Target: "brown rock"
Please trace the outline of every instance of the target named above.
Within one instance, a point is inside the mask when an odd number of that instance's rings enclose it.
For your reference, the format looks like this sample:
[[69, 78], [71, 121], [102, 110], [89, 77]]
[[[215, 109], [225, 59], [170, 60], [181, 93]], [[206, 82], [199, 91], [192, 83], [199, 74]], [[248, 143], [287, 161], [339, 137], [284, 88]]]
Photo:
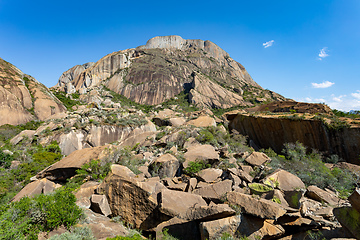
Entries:
[[26, 185], [19, 193], [15, 195], [11, 201], [18, 201], [22, 198], [26, 196], [29, 197], [33, 197], [40, 194], [44, 193], [45, 194], [52, 192], [55, 188], [55, 183], [52, 182], [46, 179], [40, 179], [42, 180], [37, 180]]
[[170, 125], [174, 127], [178, 127], [183, 125], [186, 121], [185, 118], [181, 117], [178, 117], [174, 118], [170, 118], [169, 121]]
[[90, 181], [81, 185], [80, 187], [74, 194], [77, 199], [86, 198], [88, 198], [89, 199], [95, 192], [100, 183], [94, 181]]
[[216, 127], [216, 121], [212, 118], [208, 116], [200, 116], [196, 119], [191, 120], [186, 123], [188, 125], [192, 125], [196, 127], [208, 127], [212, 126]]
[[269, 175], [263, 180], [265, 184], [271, 185], [280, 189], [280, 190], [287, 191], [292, 191], [298, 189], [305, 189], [305, 185], [300, 178], [284, 170], [280, 169], [278, 169], [273, 173]]
[[213, 146], [209, 145], [195, 145], [188, 148], [186, 153], [184, 155], [185, 159], [186, 159], [184, 163], [183, 164], [184, 167], [187, 167], [189, 162], [193, 162], [197, 160], [202, 160], [208, 162], [214, 162], [219, 160], [219, 155], [215, 150]]
[[167, 229], [168, 234], [169, 234], [173, 237], [180, 240], [184, 239], [200, 239], [200, 237], [199, 224], [196, 222], [178, 218], [179, 217], [174, 217], [169, 220], [161, 223], [155, 228], [156, 235], [156, 239], [164, 239], [163, 236], [163, 229]]
[[234, 215], [235, 215], [236, 212], [226, 204], [217, 204], [219, 205], [205, 206], [201, 206], [193, 208], [188, 208], [186, 212], [182, 212], [178, 217], [182, 219], [190, 220], [209, 221], [227, 217]]
[[169, 177], [174, 177], [179, 168], [180, 164], [179, 160], [172, 155], [168, 153], [166, 154], [165, 154], [156, 159], [152, 165], [150, 167], [154, 173], [154, 171], [156, 171], [160, 178]]
[[310, 198], [311, 198], [317, 201], [322, 201], [334, 206], [338, 204], [340, 201], [340, 199], [327, 191], [321, 189], [316, 186], [309, 186], [307, 189], [306, 195]]
[[204, 222], [200, 223], [201, 239], [204, 240], [206, 239], [211, 240], [219, 239], [224, 233], [228, 233], [232, 236], [239, 237], [245, 236], [252, 240], [261, 239], [265, 239], [273, 237], [278, 237], [285, 233], [285, 231], [280, 225], [276, 225], [270, 220], [266, 220], [243, 214], [234, 216], [220, 219], [212, 221]]
[[108, 203], [107, 199], [105, 195], [97, 195], [93, 194], [91, 197], [91, 208], [94, 212], [99, 213], [105, 216], [107, 216], [111, 215], [111, 210]]
[[210, 168], [206, 168], [198, 172], [196, 175], [198, 177], [203, 181], [208, 182], [210, 183], [215, 181], [219, 179], [221, 176], [223, 172], [221, 169]]
[[201, 196], [205, 199], [216, 202], [221, 202], [221, 201], [225, 195], [227, 193], [232, 191], [232, 181], [230, 180], [225, 180], [220, 182], [208, 185], [194, 190], [193, 193]]
[[349, 197], [348, 199], [354, 209], [355, 208], [360, 214], [360, 189], [356, 189]]
[[242, 208], [245, 213], [258, 217], [266, 219], [275, 219], [275, 220], [286, 213], [286, 209], [285, 211], [280, 205], [268, 200], [262, 199], [257, 199], [251, 196], [244, 194], [236, 192], [229, 192], [228, 194], [227, 192], [227, 197], [229, 204], [237, 205], [238, 206]]
[[22, 131], [17, 135], [10, 140], [10, 142], [12, 145], [16, 145], [20, 142], [25, 138], [27, 138], [32, 139], [36, 131], [34, 130], [24, 130]]
[[271, 160], [266, 154], [259, 152], [253, 152], [246, 158], [245, 159], [246, 162], [253, 166], [260, 166], [267, 162], [271, 161]]
[[76, 205], [80, 207], [80, 208], [84, 208], [89, 209], [91, 207], [91, 203], [90, 199], [86, 197], [81, 197], [83, 198], [78, 198], [76, 202]]
[[184, 213], [190, 208], [198, 207], [203, 206], [207, 206], [206, 202], [205, 201], [202, 197], [197, 195], [184, 192], [174, 191], [165, 189], [160, 191], [160, 201], [159, 205], [160, 207], [160, 211], [165, 214], [172, 217], [177, 216], [183, 213]]

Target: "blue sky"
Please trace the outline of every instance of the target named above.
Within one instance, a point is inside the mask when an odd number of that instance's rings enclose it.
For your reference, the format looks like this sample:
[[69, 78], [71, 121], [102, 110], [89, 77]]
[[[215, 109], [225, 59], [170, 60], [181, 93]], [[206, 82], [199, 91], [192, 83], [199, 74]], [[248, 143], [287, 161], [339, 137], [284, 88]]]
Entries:
[[111, 1], [107, 0], [99, 1], [46, 1], [0, 0], [0, 57], [18, 67], [24, 72], [33, 76], [48, 87], [54, 86], [62, 73], [75, 65], [97, 60], [109, 53], [145, 44], [147, 40], [155, 36], [179, 35], [186, 39], [200, 39], [212, 41], [229, 53], [231, 57], [241, 63], [261, 86], [298, 101], [323, 102], [334, 108], [346, 111], [353, 109], [360, 110], [360, 0], [313, 0], [291, 1], [287, 0], [271, 1], [250, 0], [226, 1]]

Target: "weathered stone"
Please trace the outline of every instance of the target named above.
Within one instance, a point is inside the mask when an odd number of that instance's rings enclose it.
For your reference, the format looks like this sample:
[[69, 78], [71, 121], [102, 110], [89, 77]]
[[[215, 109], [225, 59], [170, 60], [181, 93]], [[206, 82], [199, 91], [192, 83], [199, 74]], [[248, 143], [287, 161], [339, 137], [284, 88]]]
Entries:
[[279, 190], [278, 189], [274, 189], [274, 193], [272, 198], [275, 202], [279, 201], [281, 202], [277, 202], [284, 207], [289, 207], [289, 205], [285, 198], [284, 199], [284, 194]]
[[97, 195], [93, 194], [91, 197], [91, 208], [94, 212], [102, 214], [105, 216], [107, 216], [111, 215], [111, 210], [108, 203], [107, 199], [105, 195]]
[[[153, 227], [159, 223], [151, 217], [157, 205], [157, 200], [152, 196], [154, 188], [145, 182], [137, 182], [135, 178], [125, 176], [125, 177], [111, 173], [110, 173], [101, 184], [98, 189], [98, 193], [106, 195], [108, 199], [113, 216], [119, 216], [126, 222], [140, 229], [148, 229]], [[161, 220], [159, 216], [159, 220]]]
[[85, 208], [87, 209], [91, 207], [91, 203], [90, 199], [86, 197], [81, 197], [83, 198], [78, 198], [77, 202], [76, 200], [76, 205], [80, 207], [81, 208]]
[[183, 125], [186, 121], [185, 118], [181, 117], [178, 117], [174, 118], [170, 118], [169, 121], [170, 125], [174, 127], [178, 127]]
[[211, 183], [212, 182], [214, 182], [220, 178], [223, 172], [221, 169], [210, 168], [206, 168], [198, 172], [196, 175], [198, 177], [203, 181]]
[[320, 216], [325, 218], [328, 219], [332, 218], [334, 216], [333, 213], [333, 207], [327, 206], [329, 207], [325, 207], [318, 210], [314, 212], [314, 215]]
[[291, 191], [284, 191], [284, 196], [289, 206], [293, 208], [299, 209], [301, 206], [301, 205], [300, 201], [303, 196], [303, 191], [299, 190], [295, 190]]
[[195, 145], [188, 148], [186, 153], [184, 155], [185, 159], [186, 159], [184, 163], [183, 164], [184, 167], [187, 167], [189, 163], [189, 162], [193, 162], [197, 160], [202, 160], [208, 162], [214, 162], [219, 160], [219, 155], [215, 150], [213, 146], [209, 145]]
[[191, 193], [196, 187], [197, 185], [197, 179], [195, 178], [190, 178], [188, 182], [188, 185], [186, 191]]
[[52, 182], [46, 179], [40, 179], [42, 180], [37, 180], [30, 183], [25, 186], [19, 193], [15, 195], [11, 201], [18, 201], [22, 198], [26, 196], [29, 197], [33, 197], [40, 194], [44, 193], [48, 193], [52, 192], [55, 188], [55, 183]]
[[76, 170], [81, 168], [85, 164], [90, 162], [91, 160], [100, 159], [104, 157], [106, 153], [107, 146], [103, 146], [101, 147], [97, 147], [86, 149], [79, 150], [72, 153], [68, 156], [59, 161], [40, 172], [36, 176], [39, 178], [46, 178], [50, 180], [55, 180], [64, 181], [69, 178], [76, 174]]
[[266, 220], [243, 214], [234, 216], [220, 219], [212, 221], [204, 222], [200, 223], [201, 240], [206, 240], [204, 239], [212, 240], [219, 239], [224, 233], [228, 233], [232, 236], [239, 237], [245, 236], [252, 240], [259, 239], [265, 239], [273, 237], [278, 237], [285, 233], [285, 231], [280, 225], [276, 225], [270, 220]]
[[152, 165], [150, 167], [152, 170], [152, 172], [156, 171], [160, 178], [169, 177], [174, 177], [180, 165], [179, 160], [172, 155], [168, 153], [166, 154], [165, 154], [156, 159]]
[[321, 189], [316, 186], [309, 186], [307, 189], [306, 195], [310, 198], [311, 198], [317, 201], [322, 201], [334, 206], [338, 204], [340, 201], [340, 199], [327, 191]]
[[12, 145], [16, 145], [20, 142], [25, 138], [32, 139], [36, 131], [34, 130], [24, 130], [22, 131], [17, 135], [10, 140], [10, 142]]
[[264, 183], [280, 189], [280, 190], [287, 191], [291, 191], [299, 189], [306, 189], [305, 185], [300, 178], [284, 170], [280, 169], [278, 169], [273, 173], [267, 176], [263, 181]]
[[191, 120], [186, 123], [188, 125], [192, 125], [196, 127], [205, 127], [216, 126], [216, 123], [214, 119], [208, 116], [200, 116], [196, 119]]
[[267, 162], [271, 161], [271, 160], [266, 154], [259, 152], [253, 152], [247, 157], [245, 159], [246, 162], [253, 166], [260, 166]]
[[266, 219], [278, 219], [278, 218], [286, 213], [286, 210], [280, 205], [268, 200], [262, 199], [257, 199], [249, 195], [244, 194], [236, 192], [229, 192], [228, 194], [227, 192], [227, 197], [229, 204], [237, 205], [238, 206], [242, 208], [245, 213], [258, 217]]
[[90, 198], [95, 192], [100, 183], [92, 181], [90, 181], [81, 185], [79, 189], [74, 192], [74, 194], [77, 199], [86, 198]]
[[179, 217], [174, 217], [169, 220], [161, 223], [157, 226], [155, 230], [156, 234], [156, 239], [163, 239], [163, 229], [167, 229], [168, 234], [179, 240], [197, 239], [201, 239], [200, 238], [199, 224], [196, 222], [178, 218]]
[[221, 202], [222, 198], [226, 195], [225, 194], [232, 191], [232, 181], [230, 180], [225, 180], [220, 182], [208, 185], [204, 187], [198, 188], [193, 191], [193, 193], [201, 196], [205, 199], [216, 202]]
[[354, 209], [355, 208], [360, 214], [360, 189], [356, 189], [349, 197], [348, 199]]
[[165, 189], [160, 191], [160, 202], [159, 204], [161, 212], [169, 216], [173, 217], [185, 212], [190, 208], [198, 207], [203, 206], [207, 206], [206, 202], [205, 201], [201, 196], [194, 194], [183, 192], [168, 190]]
[[167, 187], [167, 188], [171, 190], [184, 191], [182, 192], [186, 191], [186, 189], [188, 185], [187, 183], [179, 183], [177, 184], [172, 184]]
[[320, 202], [310, 199], [304, 197], [304, 198], [301, 199], [301, 204], [300, 211], [302, 216], [311, 216], [313, 213], [314, 212], [320, 209], [321, 209], [322, 204]]
[[235, 215], [236, 212], [226, 204], [220, 204], [216, 205], [217, 204], [210, 206], [201, 206], [192, 208], [188, 208], [186, 212], [182, 212], [178, 217], [182, 219], [190, 220], [209, 221], [227, 217], [234, 215]]

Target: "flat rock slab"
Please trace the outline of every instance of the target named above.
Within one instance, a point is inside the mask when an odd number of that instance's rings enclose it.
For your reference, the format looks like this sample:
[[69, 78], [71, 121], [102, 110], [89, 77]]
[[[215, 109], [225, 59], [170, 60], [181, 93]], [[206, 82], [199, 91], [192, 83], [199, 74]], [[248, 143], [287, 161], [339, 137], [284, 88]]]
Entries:
[[185, 192], [163, 189], [160, 193], [160, 201], [159, 205], [160, 207], [160, 211], [166, 215], [174, 217], [184, 213], [190, 208], [194, 208], [202, 206], [207, 206], [207, 204], [204, 199], [200, 196], [198, 195]]
[[108, 201], [105, 195], [101, 195], [93, 194], [91, 197], [91, 208], [94, 212], [99, 213], [105, 216], [107, 216], [111, 215], [111, 210], [109, 206]]
[[360, 189], [356, 189], [349, 197], [348, 199], [350, 202], [353, 208], [355, 208], [359, 213], [360, 211]]
[[40, 194], [44, 193], [45, 194], [50, 193], [55, 189], [56, 185], [52, 181], [45, 179], [40, 179], [42, 180], [37, 180], [28, 184], [16, 195], [15, 195], [11, 201], [18, 201], [22, 198], [26, 196], [29, 197], [33, 197]]
[[217, 205], [215, 204], [211, 206], [203, 206], [192, 208], [187, 209], [187, 211], [180, 214], [178, 217], [182, 219], [191, 220], [207, 221], [214, 220], [231, 216], [236, 214], [236, 212], [226, 204], [219, 204]]
[[155, 160], [151, 167], [153, 172], [154, 171], [156, 170], [160, 178], [169, 177], [174, 177], [179, 168], [180, 164], [179, 160], [172, 155], [168, 153], [161, 156]]
[[280, 189], [280, 190], [287, 191], [292, 191], [296, 189], [306, 189], [305, 185], [300, 178], [291, 173], [281, 169], [278, 169], [273, 173], [267, 176], [264, 180], [264, 184], [269, 184]]
[[322, 202], [322, 201], [334, 206], [338, 204], [339, 204], [340, 200], [339, 198], [332, 194], [327, 191], [321, 189], [316, 186], [309, 186], [307, 189], [306, 195], [310, 198], [320, 202]]
[[215, 181], [219, 178], [220, 178], [223, 172], [221, 169], [209, 168], [199, 171], [196, 175], [196, 176], [200, 178], [202, 181], [210, 183]]
[[225, 233], [232, 235], [230, 236], [241, 237], [246, 236], [247, 238], [252, 240], [272, 238], [280, 236], [286, 232], [280, 225], [276, 225], [270, 220], [266, 220], [251, 216], [243, 214], [240, 215], [238, 215], [226, 218], [205, 222], [200, 223], [201, 239], [215, 240], [220, 238]]
[[245, 194], [244, 194], [237, 192], [229, 192], [227, 195], [227, 199], [229, 203], [229, 204], [236, 205], [242, 208], [243, 211], [248, 214], [265, 219], [277, 219], [286, 213], [286, 210], [280, 205], [268, 200], [262, 199], [258, 199], [252, 196]]
[[260, 166], [267, 162], [271, 161], [271, 160], [265, 153], [257, 152], [253, 152], [246, 158], [245, 159], [246, 162], [253, 166]]
[[186, 123], [188, 125], [192, 125], [198, 127], [208, 127], [212, 126], [216, 127], [216, 122], [214, 118], [207, 116], [200, 116], [196, 119], [191, 120]]
[[189, 147], [184, 155], [185, 161], [183, 164], [184, 167], [187, 167], [189, 163], [189, 162], [193, 162], [197, 160], [211, 161], [215, 161], [219, 160], [219, 156], [218, 152], [216, 152], [214, 147], [210, 145], [206, 144], [204, 145], [194, 145]]
[[[232, 180], [226, 180], [212, 184], [207, 184], [209, 185], [194, 190], [193, 193], [201, 196], [206, 199], [211, 201], [220, 202], [224, 195], [227, 193], [232, 191]], [[198, 186], [200, 185], [199, 183]]]

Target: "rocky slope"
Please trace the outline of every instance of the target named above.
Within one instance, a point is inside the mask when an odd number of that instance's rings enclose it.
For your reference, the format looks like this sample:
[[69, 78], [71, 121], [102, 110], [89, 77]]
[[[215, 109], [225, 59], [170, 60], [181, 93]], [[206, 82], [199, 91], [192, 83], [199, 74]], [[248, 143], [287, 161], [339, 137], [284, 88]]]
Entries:
[[[360, 165], [359, 159], [360, 151], [358, 147], [360, 142], [360, 122], [356, 119], [352, 120], [334, 116], [330, 109], [326, 106], [319, 104], [311, 104], [291, 102], [279, 102], [257, 107], [252, 109], [248, 109], [249, 113], [241, 113], [233, 115], [228, 115], [229, 124], [229, 128], [237, 130], [240, 134], [247, 135], [259, 148], [271, 148], [280, 154], [285, 143], [294, 143], [298, 141], [302, 143], [310, 149], [316, 149], [327, 156], [336, 155], [348, 162]], [[266, 112], [253, 112], [257, 109], [266, 109]]]
[[38, 119], [40, 120], [44, 120], [53, 115], [67, 111], [63, 105], [47, 88], [32, 77], [23, 73], [18, 69], [16, 67], [0, 58], [0, 125], [7, 124], [17, 125], [25, 123], [29, 121]]
[[177, 35], [151, 38], [146, 44], [133, 49], [129, 49], [112, 53], [104, 57], [95, 63], [76, 66], [63, 73], [58, 83], [54, 88], [69, 93], [79, 92], [84, 93], [103, 84], [110, 89], [138, 103], [150, 105], [156, 105], [175, 96], [183, 91], [190, 92], [190, 100], [193, 104], [210, 108], [226, 108], [238, 105], [243, 106], [251, 106], [256, 102], [284, 100], [279, 94], [263, 89], [254, 81], [242, 65], [235, 61], [223, 50], [215, 44], [209, 41], [197, 40], [186, 40]]

